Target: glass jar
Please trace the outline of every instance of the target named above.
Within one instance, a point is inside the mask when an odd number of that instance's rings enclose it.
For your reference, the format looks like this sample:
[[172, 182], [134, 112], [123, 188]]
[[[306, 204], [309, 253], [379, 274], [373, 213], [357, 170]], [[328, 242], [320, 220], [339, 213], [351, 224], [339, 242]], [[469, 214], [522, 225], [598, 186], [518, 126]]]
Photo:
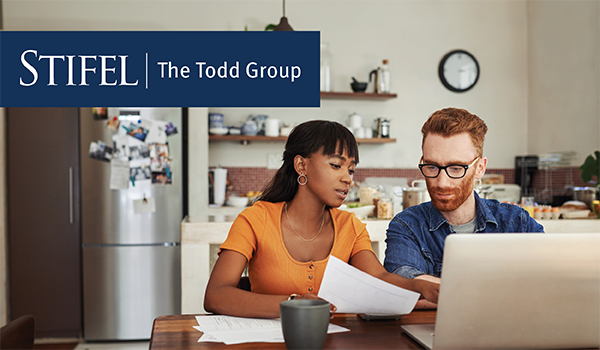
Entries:
[[322, 41], [320, 48], [320, 91], [325, 92], [331, 92], [331, 56], [329, 51], [329, 47], [328, 43], [323, 43]]
[[361, 185], [359, 189], [359, 200], [361, 205], [374, 205], [374, 198], [378, 198], [379, 192], [375, 187], [367, 185]]
[[380, 219], [384, 219], [388, 220], [393, 218], [393, 204], [389, 197], [382, 197], [384, 198], [380, 198], [377, 204], [377, 218]]

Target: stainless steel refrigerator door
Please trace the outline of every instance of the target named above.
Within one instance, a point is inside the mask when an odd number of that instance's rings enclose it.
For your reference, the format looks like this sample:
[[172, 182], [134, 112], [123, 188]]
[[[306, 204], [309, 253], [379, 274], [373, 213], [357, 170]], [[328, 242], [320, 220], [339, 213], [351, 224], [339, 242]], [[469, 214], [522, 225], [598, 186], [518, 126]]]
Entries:
[[180, 277], [180, 246], [162, 246], [147, 246], [83, 247], [84, 331], [84, 339], [89, 341], [106, 340], [125, 340], [150, 339], [153, 321], [159, 315], [180, 313], [181, 286]]
[[[135, 187], [129, 182], [129, 189], [117, 190], [110, 190], [110, 163], [90, 158], [88, 154], [90, 142], [100, 140], [112, 146], [114, 132], [107, 129], [107, 120], [94, 120], [90, 109], [81, 109], [81, 178], [82, 200], [81, 204], [82, 220], [82, 244], [128, 244], [151, 243], [170, 241], [180, 242], [180, 225], [183, 215], [182, 139], [179, 132], [167, 137], [170, 155], [173, 160], [172, 185], [152, 185], [149, 180], [135, 182]], [[182, 108], [137, 108], [140, 112], [141, 118], [151, 120], [170, 121], [181, 130]], [[133, 201], [145, 198], [154, 198], [156, 205], [156, 213], [134, 213]], [[109, 108], [109, 117], [118, 115], [120, 108]]]

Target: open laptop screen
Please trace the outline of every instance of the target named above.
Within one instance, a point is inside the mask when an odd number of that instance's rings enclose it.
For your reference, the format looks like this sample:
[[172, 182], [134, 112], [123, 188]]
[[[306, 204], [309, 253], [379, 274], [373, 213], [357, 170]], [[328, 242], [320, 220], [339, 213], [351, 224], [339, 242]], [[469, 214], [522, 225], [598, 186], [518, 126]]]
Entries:
[[596, 348], [600, 346], [600, 234], [542, 234], [452, 234], [446, 239], [440, 293], [435, 330], [434, 349], [501, 348]]

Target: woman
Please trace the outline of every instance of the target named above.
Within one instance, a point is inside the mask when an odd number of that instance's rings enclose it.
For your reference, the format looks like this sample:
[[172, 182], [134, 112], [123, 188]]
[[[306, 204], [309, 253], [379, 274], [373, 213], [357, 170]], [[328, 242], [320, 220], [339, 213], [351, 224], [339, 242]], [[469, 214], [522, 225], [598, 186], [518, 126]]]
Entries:
[[[296, 126], [288, 137], [283, 156], [283, 164], [265, 190], [261, 199], [250, 208], [244, 210], [234, 221], [226, 241], [221, 245], [219, 255], [207, 286], [204, 303], [205, 310], [215, 313], [235, 316], [272, 318], [279, 317], [279, 303], [291, 299], [317, 299], [317, 295], [328, 259], [332, 255], [371, 275], [401, 287], [421, 293], [428, 301], [437, 302], [439, 285], [427, 281], [406, 279], [398, 275], [389, 273], [382, 266], [372, 249], [366, 226], [351, 213], [337, 209], [343, 202], [347, 195], [358, 159], [358, 146], [354, 137], [342, 124], [329, 121], [309, 121]], [[247, 263], [252, 292], [237, 288], [242, 272]]]

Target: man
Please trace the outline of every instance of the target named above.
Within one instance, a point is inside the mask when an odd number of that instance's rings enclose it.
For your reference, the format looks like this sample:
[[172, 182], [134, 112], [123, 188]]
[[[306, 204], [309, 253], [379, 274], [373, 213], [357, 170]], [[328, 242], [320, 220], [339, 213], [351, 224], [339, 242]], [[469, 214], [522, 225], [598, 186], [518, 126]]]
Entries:
[[419, 167], [426, 181], [431, 201], [407, 208], [392, 219], [387, 230], [387, 246], [384, 266], [388, 271], [410, 278], [424, 279], [439, 283], [442, 267], [442, 261], [445, 237], [454, 233], [543, 232], [543, 227], [539, 224], [523, 209], [514, 205], [480, 198], [474, 190], [475, 180], [484, 177], [488, 159], [483, 156], [483, 146], [487, 127], [483, 120], [463, 109], [447, 108], [433, 113], [422, 127], [422, 156]]

